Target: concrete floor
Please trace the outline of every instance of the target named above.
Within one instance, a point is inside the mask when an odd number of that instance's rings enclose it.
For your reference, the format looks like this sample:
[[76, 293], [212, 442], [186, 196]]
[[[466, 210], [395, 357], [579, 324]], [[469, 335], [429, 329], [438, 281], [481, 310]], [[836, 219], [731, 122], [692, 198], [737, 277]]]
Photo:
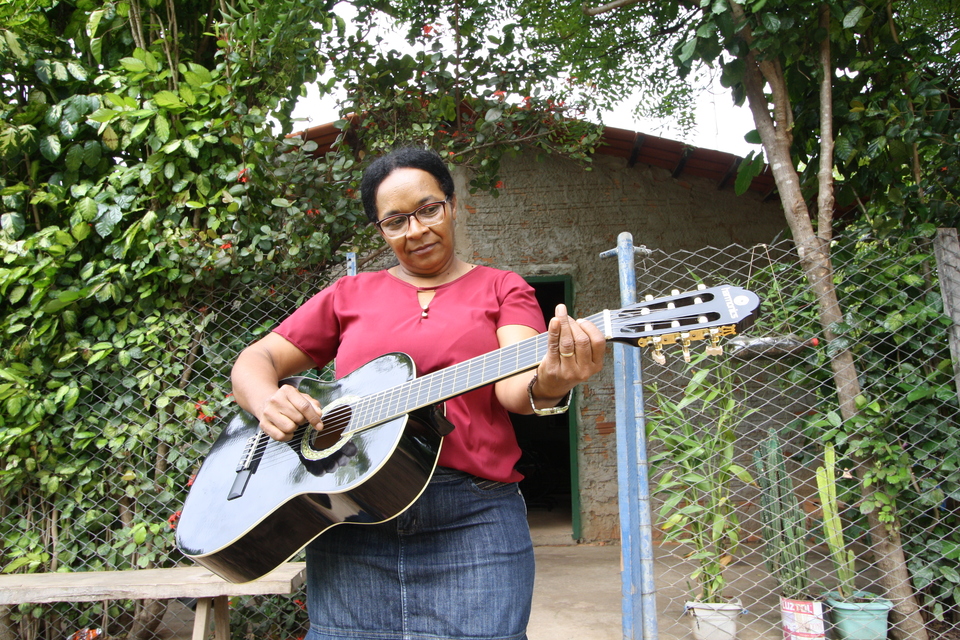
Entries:
[[[528, 629], [528, 640], [624, 640], [622, 624], [622, 606], [619, 545], [575, 545], [571, 536], [572, 531], [568, 514], [556, 511], [531, 511], [530, 518], [537, 562], [537, 573], [531, 620]], [[782, 640], [777, 597], [772, 594], [772, 586], [757, 552], [750, 551], [728, 569], [731, 580], [730, 592], [739, 593], [747, 612], [738, 621], [738, 640]], [[678, 554], [658, 550], [655, 556], [655, 579], [657, 587], [658, 635], [661, 640], [692, 640], [689, 618], [683, 614], [687, 595], [686, 586], [690, 568]], [[637, 621], [633, 640], [641, 639], [640, 620]]]

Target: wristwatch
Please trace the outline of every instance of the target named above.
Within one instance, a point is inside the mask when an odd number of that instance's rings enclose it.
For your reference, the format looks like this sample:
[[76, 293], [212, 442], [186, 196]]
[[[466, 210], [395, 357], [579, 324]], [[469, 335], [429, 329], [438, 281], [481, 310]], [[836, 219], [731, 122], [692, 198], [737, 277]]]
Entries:
[[540, 409], [536, 407], [533, 395], [533, 388], [539, 378], [536, 372], [527, 387], [529, 401], [532, 409], [535, 414], [539, 416], [545, 416], [562, 414], [568, 411], [571, 398], [571, 392], [568, 392], [561, 401], [561, 405]]

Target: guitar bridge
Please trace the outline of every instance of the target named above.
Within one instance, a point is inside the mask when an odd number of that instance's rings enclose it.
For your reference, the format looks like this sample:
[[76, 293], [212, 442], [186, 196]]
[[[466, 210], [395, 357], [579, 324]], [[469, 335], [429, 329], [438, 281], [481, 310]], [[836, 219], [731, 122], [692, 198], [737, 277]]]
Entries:
[[253, 462], [260, 436], [263, 432], [258, 432], [248, 438], [241, 457], [235, 472], [239, 473], [250, 468]]
[[255, 473], [267, 443], [265, 434], [260, 430], [246, 441], [243, 452], [236, 468], [236, 476], [227, 497], [229, 501], [242, 496], [251, 475]]

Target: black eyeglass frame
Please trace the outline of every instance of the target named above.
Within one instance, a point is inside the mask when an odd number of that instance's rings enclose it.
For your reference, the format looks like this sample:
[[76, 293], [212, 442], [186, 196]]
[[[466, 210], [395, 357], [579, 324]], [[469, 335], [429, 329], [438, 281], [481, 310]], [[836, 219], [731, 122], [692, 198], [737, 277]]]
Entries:
[[[425, 227], [429, 227], [434, 226], [442, 222], [447, 213], [446, 206], [450, 204], [449, 198], [445, 198], [444, 200], [425, 203], [410, 213], [396, 213], [379, 220], [374, 223], [382, 234], [386, 237], [399, 237], [405, 234], [409, 227], [409, 218], [416, 217], [418, 222]], [[438, 204], [443, 206], [443, 215], [436, 221], [429, 224], [423, 222], [417, 214], [424, 209]], [[388, 221], [399, 217], [403, 217], [407, 219], [406, 226], [403, 231], [394, 236], [389, 235], [382, 229], [382, 224]]]

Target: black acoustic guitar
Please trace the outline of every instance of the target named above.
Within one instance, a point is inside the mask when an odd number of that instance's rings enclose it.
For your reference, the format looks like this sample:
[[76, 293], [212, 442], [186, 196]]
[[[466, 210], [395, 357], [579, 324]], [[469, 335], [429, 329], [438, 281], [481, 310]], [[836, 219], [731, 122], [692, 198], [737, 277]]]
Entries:
[[[177, 529], [177, 544], [185, 554], [230, 582], [248, 582], [269, 573], [330, 527], [345, 523], [367, 524], [384, 522], [401, 514], [420, 496], [434, 472], [444, 435], [452, 428], [442, 417], [443, 401], [537, 366], [547, 353], [546, 333], [417, 378], [415, 365], [407, 354], [393, 353], [379, 357], [332, 384], [300, 376], [283, 381], [316, 398], [323, 408], [324, 430], [317, 432], [303, 424], [289, 442], [274, 441], [259, 429], [257, 418], [241, 410], [235, 415], [213, 445], [196, 476], [183, 507]], [[665, 345], [679, 345], [688, 359], [691, 342], [705, 341], [709, 353], [720, 354], [720, 340], [748, 326], [759, 301], [754, 293], [734, 286], [722, 286], [643, 302], [615, 311], [604, 311], [588, 318], [611, 340], [642, 347], [653, 346], [653, 357], [661, 362]]]

